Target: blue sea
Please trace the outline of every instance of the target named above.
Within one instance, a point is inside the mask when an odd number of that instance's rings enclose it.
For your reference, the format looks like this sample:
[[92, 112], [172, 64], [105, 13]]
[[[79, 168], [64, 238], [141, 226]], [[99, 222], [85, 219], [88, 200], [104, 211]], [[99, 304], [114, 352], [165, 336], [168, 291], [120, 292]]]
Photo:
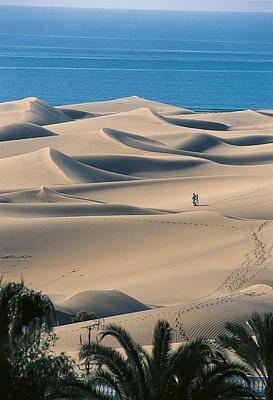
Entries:
[[0, 7], [0, 102], [33, 96], [38, 97], [54, 105], [103, 100], [136, 95], [194, 109], [218, 109], [273, 108], [273, 14], [255, 13], [172, 12], [105, 10], [23, 7]]

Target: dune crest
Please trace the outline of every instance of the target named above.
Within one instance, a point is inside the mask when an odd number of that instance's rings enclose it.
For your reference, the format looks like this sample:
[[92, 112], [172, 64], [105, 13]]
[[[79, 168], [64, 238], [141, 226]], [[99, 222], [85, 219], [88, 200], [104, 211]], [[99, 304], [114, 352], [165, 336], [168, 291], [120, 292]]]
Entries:
[[147, 138], [142, 136], [116, 130], [109, 128], [103, 128], [100, 132], [103, 136], [111, 139], [116, 142], [139, 150], [166, 153], [175, 154], [180, 154], [176, 150], [171, 148], [163, 143], [153, 139]]
[[77, 104], [66, 106], [64, 107], [74, 110], [78, 110], [82, 112], [87, 112], [97, 116], [117, 113], [121, 111], [130, 111], [139, 108], [143, 107], [152, 108], [159, 112], [162, 112], [168, 114], [192, 114], [193, 112], [191, 110], [153, 101], [137, 96], [129, 96], [129, 97], [107, 101]]

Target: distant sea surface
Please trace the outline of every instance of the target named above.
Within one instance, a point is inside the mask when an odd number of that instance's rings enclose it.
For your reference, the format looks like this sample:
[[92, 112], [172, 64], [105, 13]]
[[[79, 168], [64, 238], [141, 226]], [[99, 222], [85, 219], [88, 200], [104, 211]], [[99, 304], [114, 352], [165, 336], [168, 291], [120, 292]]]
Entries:
[[273, 108], [273, 14], [257, 13], [215, 13], [127, 11], [21, 7], [0, 7], [0, 102], [27, 97], [38, 97], [54, 105], [111, 99], [135, 95], [194, 109], [216, 109]]

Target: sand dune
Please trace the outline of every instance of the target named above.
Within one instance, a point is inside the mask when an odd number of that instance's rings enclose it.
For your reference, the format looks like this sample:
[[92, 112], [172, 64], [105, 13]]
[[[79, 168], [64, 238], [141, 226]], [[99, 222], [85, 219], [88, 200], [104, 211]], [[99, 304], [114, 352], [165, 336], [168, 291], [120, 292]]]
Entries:
[[228, 126], [222, 123], [212, 121], [193, 119], [188, 118], [186, 119], [170, 117], [162, 117], [163, 120], [171, 124], [178, 125], [178, 126], [191, 128], [216, 131], [224, 131], [228, 130]]
[[273, 193], [271, 170], [267, 173], [262, 166], [262, 176], [255, 174], [245, 174], [242, 181], [242, 171], [236, 175], [201, 176], [153, 179], [149, 179], [91, 184], [77, 184], [63, 185], [26, 190], [10, 189], [1, 189], [0, 194], [0, 203], [11, 203], [15, 204], [27, 203], [32, 204], [55, 203], [62, 205], [69, 204], [82, 204], [86, 203], [116, 205], [126, 204], [128, 206], [166, 211], [174, 213], [194, 210], [189, 201], [196, 186], [199, 190], [202, 207], [197, 209], [217, 211], [225, 215], [255, 219], [267, 218], [272, 219], [273, 215], [273, 208], [271, 200]]
[[29, 190], [17, 191], [0, 194], [0, 203], [32, 203], [30, 204], [37, 203], [61, 203], [82, 202], [80, 201], [86, 202], [86, 199], [82, 199], [82, 198], [71, 195], [66, 195], [58, 192], [50, 188], [45, 186], [41, 186], [41, 187]]
[[[20, 147], [13, 141], [2, 142], [0, 150], [0, 158], [5, 158], [40, 150], [47, 147], [53, 148], [70, 156], [80, 155], [101, 154], [113, 154], [113, 152], [119, 153], [121, 145], [117, 144], [112, 143], [114, 142], [102, 137], [99, 132], [86, 132], [77, 134], [77, 140], [75, 141], [75, 134], [70, 134], [66, 136], [62, 135], [59, 135], [48, 137], [33, 138], [25, 140], [24, 139], [20, 140]], [[129, 148], [124, 147], [123, 152], [129, 154], [134, 151]]]
[[55, 217], [92, 216], [125, 215], [155, 215], [162, 214], [162, 211], [132, 206], [113, 204], [91, 204], [88, 202], [84, 204], [45, 204], [41, 205], [37, 204], [0, 204], [0, 213], [2, 217], [26, 217], [30, 218]]
[[[65, 106], [67, 110], [68, 109], [77, 110], [95, 115], [96, 116], [102, 115], [113, 114], [120, 112], [135, 110], [135, 109], [143, 107], [151, 108], [159, 112], [161, 112], [167, 115], [178, 114], [189, 114], [194, 113], [190, 110], [173, 106], [145, 99], [138, 96], [132, 96], [130, 97], [107, 101], [88, 103], [84, 103]], [[61, 109], [64, 107], [60, 107]]]
[[[53, 107], [37, 99], [27, 99], [0, 104], [0, 111], [0, 271], [6, 280], [19, 280], [23, 277], [28, 286], [47, 292], [59, 307], [60, 320], [65, 323], [70, 321], [72, 313], [85, 309], [107, 317], [105, 322], [116, 322], [125, 326], [142, 345], [150, 345], [153, 327], [158, 318], [168, 319], [175, 331], [175, 341], [200, 336], [211, 338], [222, 332], [226, 321], [239, 321], [244, 323], [252, 311], [268, 311], [273, 309], [273, 243], [272, 239], [273, 221], [273, 117], [273, 110], [226, 112], [207, 112], [197, 113], [133, 96], [112, 101]], [[79, 335], [84, 336], [85, 322], [58, 327], [56, 331], [60, 338], [57, 349], [75, 352], [79, 347]], [[199, 193], [200, 207], [193, 207], [192, 192]], [[146, 304], [152, 304], [155, 308], [147, 310]]]
[[92, 313], [92, 312], [99, 318], [107, 317], [115, 315], [125, 314], [147, 310], [151, 308], [145, 305], [131, 297], [117, 290], [93, 290], [91, 291], [86, 291], [78, 293], [61, 302], [56, 303], [56, 307], [60, 310], [67, 312], [74, 315], [81, 311], [86, 311]]
[[21, 100], [3, 103], [0, 104], [0, 126], [3, 125], [17, 123], [31, 123], [39, 125], [45, 125], [57, 123], [61, 123], [71, 121], [71, 118], [66, 115], [61, 111], [36, 98], [26, 98]]
[[[247, 220], [220, 216], [217, 212], [203, 210], [195, 212], [191, 211], [175, 214], [136, 216], [132, 215], [114, 216], [32, 218], [1, 218], [1, 243], [2, 271], [7, 278], [23, 274], [25, 281], [50, 293], [74, 293], [82, 290], [115, 288], [129, 294], [145, 304], [178, 304], [213, 292], [231, 274], [251, 258], [251, 266], [242, 285], [244, 287], [260, 279], [259, 272], [266, 275], [266, 283], [271, 275], [270, 272], [272, 225], [270, 220], [261, 233], [255, 233], [264, 222], [257, 220]], [[256, 263], [257, 234], [262, 243], [266, 257], [261, 260], [261, 265]], [[17, 264], [17, 256], [28, 255]], [[42, 281], [40, 271], [47, 270]], [[230, 256], [223, 258], [223, 248]], [[191, 290], [194, 283], [195, 291]]]
[[176, 132], [182, 129], [180, 125], [168, 122], [163, 116], [152, 109], [145, 107], [138, 108], [128, 111], [123, 111], [113, 114], [105, 115], [94, 118], [73, 121], [65, 124], [54, 124], [49, 126], [48, 128], [58, 134], [63, 135], [74, 133], [76, 130], [81, 133], [93, 131], [97, 131], [104, 128], [109, 128], [124, 131], [128, 131], [132, 133], [140, 133], [146, 130], [149, 132], [153, 131], [158, 133], [158, 131], [166, 132], [166, 125], [170, 131]]
[[[244, 110], [235, 112], [199, 113], [194, 115], [194, 120], [192, 117], [184, 115], [181, 120], [189, 121], [192, 127], [202, 128], [197, 124], [201, 124], [205, 119], [205, 123], [203, 129], [211, 130], [210, 126], [214, 126], [214, 124], [221, 124], [225, 125], [227, 129], [232, 130], [252, 130], [257, 128], [264, 129], [272, 126], [272, 120], [270, 116], [253, 110]], [[207, 128], [204, 128], [205, 124], [207, 124]]]
[[71, 324], [73, 316], [70, 314], [66, 312], [56, 309], [57, 326], [58, 325], [62, 325]]
[[257, 110], [257, 112], [263, 115], [269, 116], [272, 117], [273, 115], [273, 110]]
[[17, 124], [19, 123], [15, 124], [12, 124], [1, 127], [0, 128], [0, 141], [5, 141], [25, 139], [32, 138], [38, 138], [52, 136], [56, 136], [56, 134], [44, 128], [39, 126], [32, 123], [23, 123]]
[[101, 130], [101, 135], [111, 139], [115, 142], [137, 149], [147, 151], [174, 154], [179, 154], [179, 152], [166, 145], [165, 144], [155, 140], [141, 136], [107, 128]]
[[[255, 308], [258, 312], [271, 311], [272, 307], [273, 292], [272, 288], [266, 285], [255, 285], [232, 295], [215, 297], [173, 307], [167, 307], [134, 313], [116, 317], [106, 318], [103, 322], [102, 327], [109, 323], [117, 323], [129, 330], [135, 340], [146, 346], [152, 345], [152, 335], [153, 329], [158, 319], [167, 319], [174, 330], [174, 342], [180, 342], [192, 338], [202, 337], [208, 339], [214, 339], [219, 335], [224, 333], [224, 326], [227, 320], [234, 322], [246, 322]], [[63, 327], [59, 327], [55, 330], [59, 338], [57, 345], [57, 351], [65, 348], [69, 350], [72, 354], [76, 354], [79, 350], [79, 345], [80, 335], [84, 341], [87, 337], [87, 322], [83, 322]], [[109, 339], [104, 341], [104, 345], [119, 346], [116, 341]], [[95, 340], [96, 335], [101, 331], [94, 330], [92, 339]]]
[[[105, 135], [115, 141], [130, 147], [145, 151], [173, 154], [187, 155], [188, 156], [202, 158], [222, 164], [235, 165], [246, 164], [256, 164], [273, 163], [273, 157], [272, 153], [273, 145], [269, 147], [268, 144], [272, 144], [272, 138], [260, 138], [256, 136], [252, 137], [247, 137], [242, 140], [235, 138], [228, 140], [220, 140], [211, 135], [203, 134], [198, 135], [196, 134], [187, 139], [180, 145], [178, 150], [156, 140], [142, 137], [138, 135], [131, 134], [110, 129], [104, 129], [101, 134]], [[209, 154], [199, 154], [213, 147], [220, 145], [223, 150], [223, 154], [219, 150], [216, 155], [212, 152]], [[243, 146], [247, 147], [242, 151], [241, 147], [238, 151], [228, 149], [228, 154], [224, 154], [227, 146]], [[267, 144], [264, 148], [260, 146]], [[256, 144], [256, 148], [254, 149], [254, 144]]]
[[[242, 180], [242, 175], [228, 175], [192, 177], [155, 179], [146, 179], [137, 181], [117, 182], [112, 182], [101, 184], [68, 185], [55, 187], [55, 190], [63, 194], [99, 201], [105, 201], [120, 204], [122, 201], [128, 205], [135, 205], [139, 207], [150, 208], [155, 207], [158, 209], [170, 210], [170, 212], [180, 212], [198, 210], [206, 211], [211, 210], [216, 211], [220, 210], [221, 214], [254, 219], [262, 218], [266, 215], [271, 219], [273, 214], [270, 200], [273, 194], [272, 180], [270, 168], [267, 176], [263, 168], [262, 170], [262, 177], [258, 174], [245, 174]], [[198, 188], [202, 204], [202, 208], [194, 209], [189, 201], [195, 188]]]
[[70, 118], [74, 120], [79, 119], [87, 118], [91, 118], [98, 115], [93, 115], [93, 114], [75, 109], [68, 108], [64, 107], [58, 107], [57, 109], [61, 111], [62, 113], [66, 115]]
[[129, 180], [134, 178], [123, 175], [97, 169], [86, 165], [74, 160], [62, 153], [50, 148], [45, 148], [36, 152], [11, 157], [0, 160], [0, 185], [5, 188], [24, 187], [28, 187], [46, 184], [46, 185], [55, 184], [63, 184], [75, 182], [101, 182], [125, 180]]
[[[273, 136], [265, 135], [264, 136], [258, 135], [246, 135], [242, 137], [220, 138], [216, 136], [210, 134], [204, 133], [199, 133], [201, 134], [189, 135], [179, 143], [175, 147], [181, 150], [191, 151], [196, 152], [202, 152], [207, 151], [214, 147], [224, 145], [225, 147], [230, 146], [246, 146], [257, 146], [265, 144], [273, 143]], [[234, 147], [232, 147], [229, 151], [234, 152]], [[242, 151], [241, 147], [238, 151]]]

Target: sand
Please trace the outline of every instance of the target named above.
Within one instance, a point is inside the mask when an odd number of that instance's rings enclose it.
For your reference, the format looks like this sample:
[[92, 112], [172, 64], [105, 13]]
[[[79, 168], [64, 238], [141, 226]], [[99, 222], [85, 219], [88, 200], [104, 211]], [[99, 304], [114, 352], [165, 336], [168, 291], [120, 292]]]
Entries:
[[[61, 313], [63, 320], [80, 311], [93, 312], [104, 319], [103, 323], [116, 322], [127, 328], [142, 345], [150, 346], [154, 324], [159, 319], [167, 319], [174, 329], [176, 342], [199, 336], [214, 338], [224, 331], [225, 321], [238, 321], [244, 323], [253, 311], [273, 311], [273, 305], [273, 164], [273, 110], [207, 113], [198, 113], [134, 96], [110, 101], [53, 107], [38, 99], [31, 98], [0, 104], [0, 270], [5, 280], [20, 280], [22, 275], [27, 286], [49, 293]], [[84, 339], [87, 322], [59, 326], [56, 331], [60, 339], [56, 349], [74, 354], [78, 350], [80, 334]], [[200, 206], [195, 208], [191, 202], [192, 192], [199, 192]]]

